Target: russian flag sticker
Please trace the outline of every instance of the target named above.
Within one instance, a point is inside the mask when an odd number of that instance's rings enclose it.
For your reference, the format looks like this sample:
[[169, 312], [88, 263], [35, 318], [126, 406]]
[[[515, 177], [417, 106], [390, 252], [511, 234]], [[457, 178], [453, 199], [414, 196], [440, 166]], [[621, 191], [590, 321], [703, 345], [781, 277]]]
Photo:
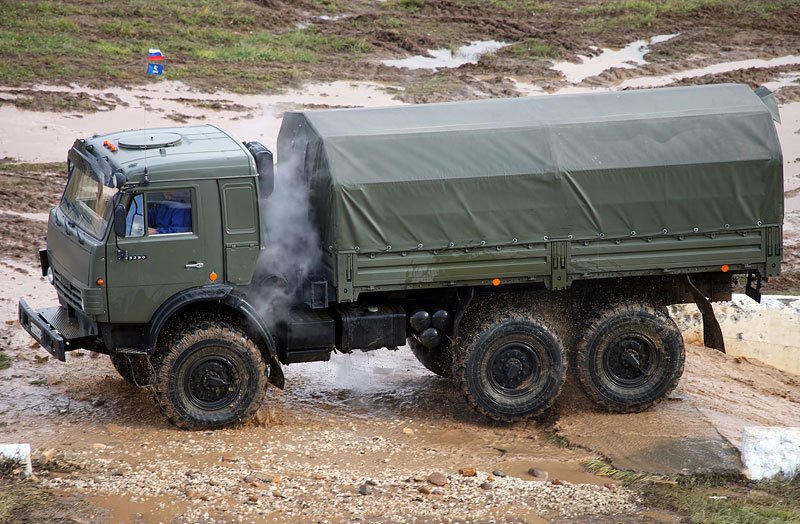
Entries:
[[154, 61], [159, 61], [164, 60], [164, 55], [160, 49], [149, 49], [149, 57], [148, 55], [149, 60]]

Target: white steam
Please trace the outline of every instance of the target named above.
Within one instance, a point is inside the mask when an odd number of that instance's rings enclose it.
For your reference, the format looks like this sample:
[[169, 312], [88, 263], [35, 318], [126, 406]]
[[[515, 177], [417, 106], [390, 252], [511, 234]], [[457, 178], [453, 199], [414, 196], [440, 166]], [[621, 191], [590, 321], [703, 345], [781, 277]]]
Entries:
[[260, 314], [272, 325], [287, 319], [290, 307], [302, 301], [302, 285], [306, 278], [318, 268], [321, 257], [318, 232], [313, 222], [313, 215], [310, 202], [309, 182], [305, 178], [301, 169], [296, 169], [302, 158], [291, 158], [287, 162], [282, 161], [276, 165], [274, 191], [270, 196], [260, 201], [262, 219], [266, 233], [265, 240], [266, 247], [259, 257], [254, 282], [256, 288], [252, 298]]

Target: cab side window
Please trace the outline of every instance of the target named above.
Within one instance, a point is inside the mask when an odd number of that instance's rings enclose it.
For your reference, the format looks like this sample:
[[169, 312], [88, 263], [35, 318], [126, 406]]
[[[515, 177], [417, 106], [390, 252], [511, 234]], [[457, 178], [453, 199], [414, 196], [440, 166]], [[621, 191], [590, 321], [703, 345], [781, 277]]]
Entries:
[[180, 190], [147, 192], [147, 230], [149, 236], [166, 234], [185, 233], [193, 231], [192, 216], [192, 195], [190, 190]]

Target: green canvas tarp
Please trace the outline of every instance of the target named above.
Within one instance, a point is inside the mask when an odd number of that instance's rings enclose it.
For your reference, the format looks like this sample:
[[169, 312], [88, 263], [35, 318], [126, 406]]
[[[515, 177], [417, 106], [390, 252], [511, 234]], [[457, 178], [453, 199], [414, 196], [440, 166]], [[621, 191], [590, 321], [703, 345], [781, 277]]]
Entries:
[[278, 140], [278, 185], [282, 176], [301, 176], [308, 184], [323, 244], [336, 252], [378, 252], [539, 242], [570, 237], [573, 241], [742, 229], [781, 224], [783, 215], [782, 155], [770, 111], [748, 86], [730, 84], [589, 94], [548, 96], [407, 106], [286, 113]]

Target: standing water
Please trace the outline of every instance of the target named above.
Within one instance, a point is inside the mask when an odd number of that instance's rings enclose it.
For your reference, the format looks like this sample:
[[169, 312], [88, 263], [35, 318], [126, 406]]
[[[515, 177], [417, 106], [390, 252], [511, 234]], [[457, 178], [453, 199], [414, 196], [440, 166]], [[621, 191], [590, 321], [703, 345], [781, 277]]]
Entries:
[[491, 40], [487, 41], [474, 41], [464, 46], [460, 47], [454, 52], [449, 49], [428, 50], [429, 56], [419, 55], [397, 60], [383, 60], [382, 62], [385, 66], [412, 69], [427, 69], [433, 71], [445, 68], [456, 68], [462, 65], [477, 63], [482, 55], [494, 52], [508, 45], [508, 43]]
[[[578, 63], [563, 61], [554, 63], [552, 68], [562, 73], [570, 83], [579, 83], [589, 77], [597, 75], [612, 68], [634, 69], [636, 66], [648, 64], [644, 57], [650, 50], [651, 45], [667, 41], [677, 37], [679, 33], [674, 34], [660, 35], [632, 42], [620, 49], [602, 49], [600, 54], [591, 57], [579, 56], [582, 62]], [[591, 46], [593, 50], [598, 51], [597, 47]]]

